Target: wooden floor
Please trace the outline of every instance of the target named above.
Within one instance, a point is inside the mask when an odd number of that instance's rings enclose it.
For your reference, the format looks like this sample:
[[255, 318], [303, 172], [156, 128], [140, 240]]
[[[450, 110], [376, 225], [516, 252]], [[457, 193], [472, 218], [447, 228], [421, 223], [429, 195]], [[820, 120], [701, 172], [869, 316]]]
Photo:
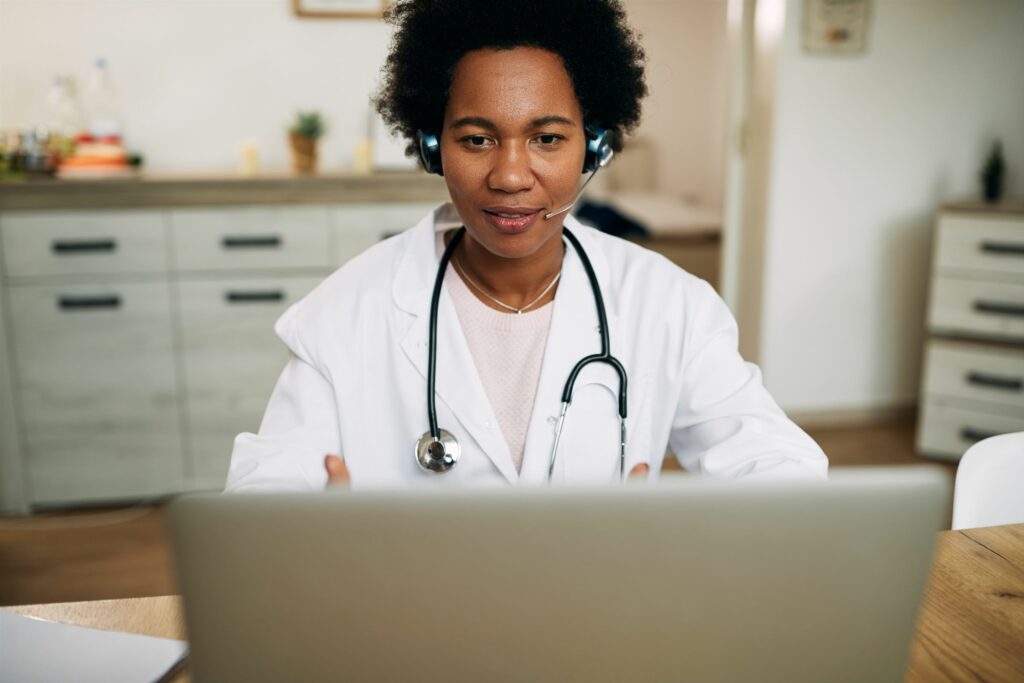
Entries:
[[[21, 519], [0, 519], [0, 605], [8, 605], [162, 595], [176, 592], [170, 567], [170, 553], [167, 541], [164, 509], [158, 505], [141, 507], [43, 514]], [[930, 461], [918, 457], [913, 450], [914, 424], [904, 423], [865, 428], [808, 429], [829, 456], [832, 467], [918, 464]], [[946, 464], [952, 475], [956, 465]]]

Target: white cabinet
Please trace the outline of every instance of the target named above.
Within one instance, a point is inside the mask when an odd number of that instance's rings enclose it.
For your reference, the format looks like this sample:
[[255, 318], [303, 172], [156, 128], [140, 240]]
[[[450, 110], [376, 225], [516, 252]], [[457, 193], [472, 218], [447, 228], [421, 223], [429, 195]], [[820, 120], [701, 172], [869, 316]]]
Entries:
[[15, 379], [31, 495], [34, 503], [52, 503], [71, 499], [85, 501], [156, 495], [181, 490], [183, 479], [178, 388], [176, 383], [169, 287], [166, 282], [99, 282], [91, 284], [14, 286], [10, 288], [10, 318], [17, 371]]
[[405, 205], [397, 204], [384, 206], [372, 204], [353, 204], [334, 208], [332, 215], [334, 230], [334, 262], [340, 264], [357, 255], [375, 243], [403, 231], [419, 222], [437, 204], [410, 203]]
[[326, 268], [330, 265], [328, 211], [325, 207], [242, 207], [207, 209], [176, 209], [169, 212], [174, 244], [177, 271], [237, 271], [285, 268]]
[[225, 483], [233, 440], [237, 433], [256, 430], [275, 382], [287, 359], [287, 350], [274, 333], [273, 325], [282, 312], [318, 284], [320, 278], [291, 276], [203, 281], [182, 281], [177, 284], [182, 336], [182, 360], [187, 399], [186, 410], [190, 440], [190, 459], [186, 466], [195, 488], [222, 489]]
[[[336, 205], [8, 212], [0, 216], [0, 315], [9, 345], [1, 359], [11, 371], [0, 383], [16, 404], [0, 415], [0, 425], [16, 424], [24, 490], [7, 480], [0, 494], [18, 507], [138, 499], [187, 490], [223, 488], [235, 434], [256, 429], [288, 352], [272, 328], [279, 315], [342, 263], [383, 238], [413, 226], [435, 205], [429, 203]], [[0, 470], [17, 473], [8, 444], [16, 440], [5, 437]]]
[[3, 216], [4, 267], [6, 277], [140, 273], [159, 273], [168, 270], [167, 242], [164, 219], [159, 211], [89, 211], [61, 212], [22, 212]]
[[1024, 214], [946, 212], [940, 214], [936, 237], [928, 315], [930, 337], [926, 345], [917, 445], [922, 454], [956, 461], [975, 441], [1004, 432], [1024, 431]]

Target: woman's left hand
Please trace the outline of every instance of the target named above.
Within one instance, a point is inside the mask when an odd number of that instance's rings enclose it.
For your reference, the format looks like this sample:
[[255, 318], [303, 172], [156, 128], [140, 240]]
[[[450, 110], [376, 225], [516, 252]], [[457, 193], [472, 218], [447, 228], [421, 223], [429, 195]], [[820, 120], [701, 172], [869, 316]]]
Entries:
[[649, 464], [645, 463], [637, 463], [630, 471], [627, 479], [646, 477], [649, 472], [650, 468]]

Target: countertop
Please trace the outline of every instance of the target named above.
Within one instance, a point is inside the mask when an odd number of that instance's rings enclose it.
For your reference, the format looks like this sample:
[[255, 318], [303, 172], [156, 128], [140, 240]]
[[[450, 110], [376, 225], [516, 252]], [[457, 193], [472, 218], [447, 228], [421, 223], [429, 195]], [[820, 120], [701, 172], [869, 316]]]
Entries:
[[1017, 197], [1013, 198], [1006, 198], [996, 203], [990, 203], [980, 199], [973, 199], [949, 202], [942, 205], [943, 210], [955, 212], [986, 213], [1019, 215], [1024, 213], [1024, 197]]
[[327, 204], [365, 202], [442, 201], [448, 197], [443, 179], [420, 172], [382, 172], [368, 175], [325, 173], [305, 176], [288, 173], [264, 174], [252, 177], [223, 174], [145, 174], [131, 178], [74, 180], [44, 179], [0, 182], [0, 211], [19, 210], [86, 209], [240, 205]]

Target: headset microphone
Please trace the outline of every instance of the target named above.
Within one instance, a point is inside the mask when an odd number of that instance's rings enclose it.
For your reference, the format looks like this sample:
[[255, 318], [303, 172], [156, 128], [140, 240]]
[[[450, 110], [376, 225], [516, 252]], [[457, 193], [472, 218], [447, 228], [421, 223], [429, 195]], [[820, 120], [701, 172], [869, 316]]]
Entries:
[[545, 214], [544, 219], [548, 220], [553, 217], [568, 211], [577, 203], [586, 187], [596, 174], [607, 162], [606, 163], [598, 166], [591, 173], [587, 180], [583, 184], [571, 203], [556, 211]]
[[585, 129], [587, 137], [587, 144], [583, 172], [590, 171], [590, 175], [580, 188], [571, 203], [556, 211], [544, 215], [546, 221], [573, 208], [581, 197], [586, 187], [595, 176], [599, 170], [607, 166], [614, 154], [611, 144], [612, 133], [604, 129], [591, 129], [589, 127]]

